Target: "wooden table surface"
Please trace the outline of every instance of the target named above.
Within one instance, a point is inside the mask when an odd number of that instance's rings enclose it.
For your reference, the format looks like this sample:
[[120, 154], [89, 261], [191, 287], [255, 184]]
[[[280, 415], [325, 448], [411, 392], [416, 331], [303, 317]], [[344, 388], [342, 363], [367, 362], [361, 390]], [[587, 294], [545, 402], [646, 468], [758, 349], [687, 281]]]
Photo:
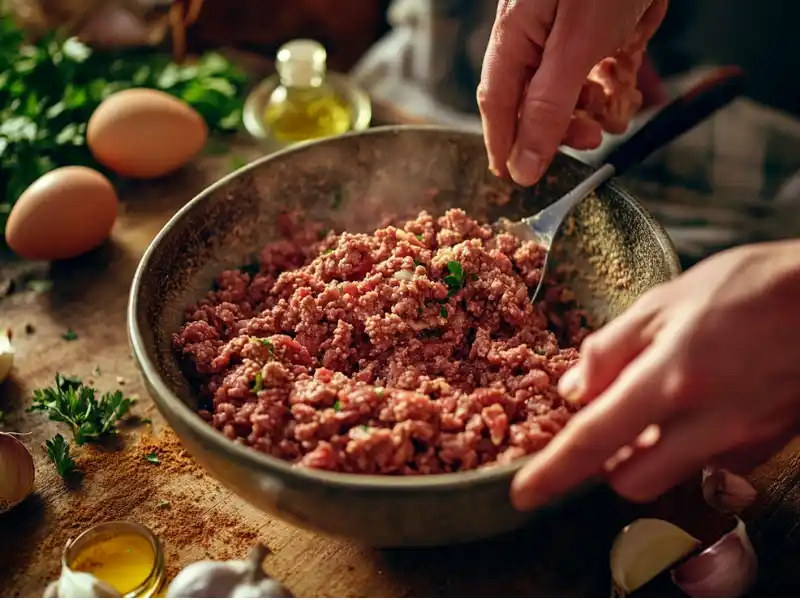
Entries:
[[[243, 159], [258, 157], [258, 150], [243, 144], [224, 156], [206, 155], [182, 172], [162, 181], [138, 185], [123, 192], [123, 209], [108, 245], [83, 258], [52, 265], [22, 264], [0, 256], [0, 327], [13, 327], [17, 357], [12, 378], [0, 386], [0, 409], [6, 413], [1, 430], [31, 433], [23, 438], [33, 451], [37, 467], [35, 494], [11, 512], [0, 516], [0, 594], [4, 596], [38, 596], [47, 581], [58, 573], [59, 551], [67, 537], [80, 531], [81, 523], [69, 523], [77, 507], [100, 516], [105, 508], [163, 531], [175, 526], [168, 510], [158, 509], [159, 498], [176, 498], [172, 510], [186, 510], [177, 504], [188, 503], [205, 528], [165, 536], [169, 571], [202, 557], [230, 558], [233, 537], [248, 534], [265, 542], [274, 553], [267, 560], [268, 569], [298, 596], [607, 596], [610, 588], [607, 566], [610, 543], [619, 528], [640, 514], [669, 517], [700, 535], [708, 534], [708, 512], [692, 485], [648, 507], [632, 507], [603, 491], [524, 531], [504, 539], [458, 547], [432, 550], [376, 551], [300, 530], [258, 512], [206, 476], [187, 472], [164, 475], [155, 467], [147, 494], [140, 493], [143, 481], [109, 482], [114, 462], [95, 461], [77, 490], [65, 487], [42, 450], [42, 442], [64, 428], [39, 414], [25, 414], [33, 389], [50, 385], [56, 371], [90, 378], [100, 390], [123, 386], [124, 392], [141, 396], [134, 412], [153, 419], [153, 435], [160, 436], [168, 429], [148, 398], [130, 356], [126, 332], [126, 305], [132, 274], [146, 246], [170, 216], [192, 196]], [[800, 543], [800, 444], [793, 444], [753, 476], [762, 495], [746, 518], [762, 563], [758, 594], [778, 596], [798, 591]], [[51, 290], [28, 290], [21, 280], [50, 278]], [[147, 427], [126, 432], [126, 452]], [[71, 327], [79, 337], [70, 343], [60, 336]], [[32, 325], [33, 333], [25, 333], [25, 324]], [[9, 293], [8, 279], [16, 282]], [[79, 463], [85, 451], [78, 449]]]

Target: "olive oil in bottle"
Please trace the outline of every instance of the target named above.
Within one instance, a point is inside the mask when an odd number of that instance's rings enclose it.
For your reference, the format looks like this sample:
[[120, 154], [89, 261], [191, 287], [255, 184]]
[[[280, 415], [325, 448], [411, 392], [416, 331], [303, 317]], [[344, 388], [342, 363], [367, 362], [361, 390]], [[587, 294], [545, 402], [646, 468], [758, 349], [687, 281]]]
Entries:
[[291, 143], [343, 134], [352, 128], [351, 107], [326, 82], [326, 68], [327, 54], [322, 45], [312, 40], [299, 39], [289, 42], [281, 47], [277, 56], [277, 71], [281, 82], [272, 92], [264, 112], [264, 120], [274, 139], [282, 143]]

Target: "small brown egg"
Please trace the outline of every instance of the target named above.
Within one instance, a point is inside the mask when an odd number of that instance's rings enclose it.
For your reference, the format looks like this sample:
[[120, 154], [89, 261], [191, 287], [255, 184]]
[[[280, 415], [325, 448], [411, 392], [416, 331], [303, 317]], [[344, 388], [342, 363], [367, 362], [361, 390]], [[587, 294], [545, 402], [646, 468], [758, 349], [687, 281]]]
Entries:
[[111, 95], [101, 103], [91, 116], [87, 128], [87, 145], [97, 161], [118, 174], [133, 178], [146, 179], [163, 176], [187, 164], [200, 152], [207, 142], [208, 128], [203, 118], [189, 105], [164, 92], [147, 89], [127, 89]]
[[82, 166], [71, 166], [53, 170], [36, 180], [19, 198], [13, 207], [7, 222], [5, 235], [8, 246], [21, 257], [31, 260], [55, 260], [71, 258], [97, 247], [108, 237], [116, 219], [118, 207], [118, 199], [112, 184], [101, 173]]

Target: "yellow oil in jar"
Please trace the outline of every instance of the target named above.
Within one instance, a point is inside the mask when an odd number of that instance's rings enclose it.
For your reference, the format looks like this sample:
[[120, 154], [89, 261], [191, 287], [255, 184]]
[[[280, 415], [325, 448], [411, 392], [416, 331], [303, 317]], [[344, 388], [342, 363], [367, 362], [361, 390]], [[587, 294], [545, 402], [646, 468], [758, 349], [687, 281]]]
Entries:
[[325, 81], [327, 55], [323, 47], [313, 40], [296, 40], [283, 45], [277, 55], [277, 66], [280, 82], [271, 95], [263, 114], [264, 121], [274, 139], [283, 143], [291, 143], [343, 134], [352, 128], [352, 108]]
[[149, 540], [133, 533], [121, 533], [112, 537], [97, 540], [81, 550], [72, 561], [71, 568], [76, 571], [87, 572], [110, 585], [123, 595], [133, 592], [149, 579], [155, 566], [156, 558], [154, 548]]

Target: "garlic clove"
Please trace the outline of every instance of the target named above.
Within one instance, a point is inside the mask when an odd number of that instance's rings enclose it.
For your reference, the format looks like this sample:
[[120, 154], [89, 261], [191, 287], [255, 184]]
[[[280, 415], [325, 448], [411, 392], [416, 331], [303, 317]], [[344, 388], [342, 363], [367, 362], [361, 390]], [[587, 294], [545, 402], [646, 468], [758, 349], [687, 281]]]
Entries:
[[758, 561], [743, 521], [737, 517], [737, 522], [734, 529], [701, 553], [689, 559], [671, 572], [673, 582], [690, 597], [743, 597], [756, 581], [758, 569]]
[[35, 471], [33, 459], [27, 448], [14, 435], [0, 432], [0, 514], [9, 511], [26, 499], [33, 489], [35, 477]]
[[294, 596], [280, 582], [272, 579], [266, 579], [257, 583], [251, 584], [243, 584], [235, 587], [231, 596], [233, 598], [291, 598]]
[[5, 333], [0, 333], [0, 383], [2, 383], [9, 375], [13, 367], [14, 359], [14, 349], [11, 342], [10, 331]]
[[180, 571], [170, 583], [165, 597], [176, 598], [220, 598], [231, 597], [232, 590], [240, 583], [250, 567], [245, 561], [229, 561], [225, 562], [213, 561], [200, 561], [189, 565]]
[[58, 597], [63, 598], [99, 598], [122, 597], [120, 593], [114, 588], [108, 584], [98, 579], [89, 573], [84, 572], [74, 571], [64, 564], [58, 583]]
[[625, 527], [613, 543], [610, 556], [610, 564], [615, 593], [622, 598], [634, 592], [689, 554], [700, 546], [700, 541], [678, 527], [666, 521], [655, 519], [639, 519]]
[[747, 479], [725, 470], [706, 467], [703, 469], [702, 488], [703, 497], [710, 506], [718, 511], [738, 514], [751, 505], [757, 497], [757, 492]]

